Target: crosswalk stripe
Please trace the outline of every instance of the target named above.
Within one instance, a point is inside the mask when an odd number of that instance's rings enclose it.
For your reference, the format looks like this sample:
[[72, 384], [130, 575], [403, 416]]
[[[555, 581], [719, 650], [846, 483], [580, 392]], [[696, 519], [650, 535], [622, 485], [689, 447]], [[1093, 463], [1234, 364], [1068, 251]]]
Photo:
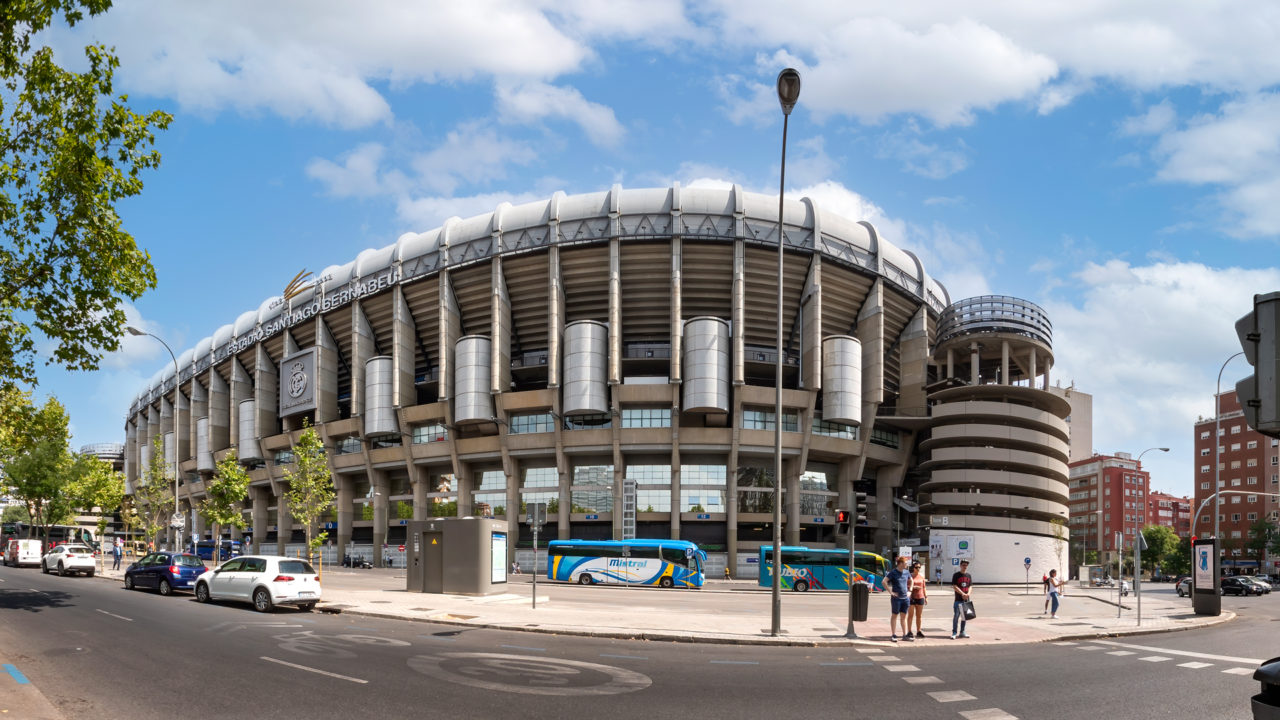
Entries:
[[1236, 667], [1223, 670], [1222, 672], [1227, 674], [1244, 675], [1249, 675], [1256, 671], [1251, 668]]
[[1153, 655], [1155, 656], [1150, 656], [1139, 658], [1140, 660], [1148, 662], [1162, 662], [1167, 661], [1172, 659], [1164, 656]]
[[938, 691], [927, 693], [932, 698], [941, 703], [972, 700], [977, 698], [965, 691], [959, 690], [953, 690], [951, 691]]
[[1182, 663], [1177, 666], [1192, 669], [1201, 669], [1207, 667], [1211, 667], [1213, 663], [1193, 662]]
[[1111, 651], [1106, 654], [1116, 656], [1126, 656], [1136, 654], [1132, 651], [1122, 650], [1116, 651]]

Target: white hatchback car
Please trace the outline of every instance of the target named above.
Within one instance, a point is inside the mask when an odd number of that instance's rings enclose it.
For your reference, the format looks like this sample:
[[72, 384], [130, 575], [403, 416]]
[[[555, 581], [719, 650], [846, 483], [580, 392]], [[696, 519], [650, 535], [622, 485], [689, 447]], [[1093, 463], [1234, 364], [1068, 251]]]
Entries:
[[299, 558], [265, 555], [253, 555], [234, 558], [196, 578], [195, 593], [197, 601], [228, 600], [251, 603], [259, 612], [270, 612], [278, 605], [294, 605], [304, 611], [310, 611], [322, 597], [319, 578], [310, 563]]
[[94, 575], [96, 567], [96, 562], [94, 551], [86, 545], [74, 544], [59, 544], [44, 555], [41, 561], [42, 572], [47, 573], [55, 571], [61, 576], [76, 572], [85, 574], [90, 577]]

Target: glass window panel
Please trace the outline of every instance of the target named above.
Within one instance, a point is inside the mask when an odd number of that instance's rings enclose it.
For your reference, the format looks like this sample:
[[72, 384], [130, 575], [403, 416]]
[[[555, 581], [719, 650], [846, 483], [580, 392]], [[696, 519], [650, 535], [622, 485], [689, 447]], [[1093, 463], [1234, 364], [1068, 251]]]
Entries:
[[511, 416], [509, 424], [509, 432], [514, 434], [531, 433], [547, 433], [555, 431], [554, 416], [549, 413], [531, 413]]
[[559, 484], [558, 471], [553, 467], [545, 467], [541, 468], [525, 468], [523, 484], [525, 488], [558, 488]]
[[570, 430], [599, 429], [607, 429], [611, 427], [611, 417], [607, 414], [591, 414], [587, 415], [578, 415], [565, 417], [565, 429]]
[[748, 513], [771, 513], [773, 510], [773, 491], [749, 491], [740, 491], [738, 494], [738, 511]]
[[577, 489], [571, 490], [571, 511], [575, 513], [598, 513], [613, 512], [613, 498], [612, 487], [602, 487], [584, 490]]
[[725, 502], [726, 491], [710, 489], [681, 489], [681, 512], [726, 513]]
[[656, 512], [669, 513], [671, 509], [671, 493], [669, 489], [664, 490], [648, 489], [637, 489], [637, 495], [636, 508], [638, 512]]
[[480, 516], [505, 517], [507, 501], [505, 493], [483, 492], [473, 492], [473, 514]]
[[448, 440], [447, 428], [441, 423], [437, 422], [419, 426], [415, 426], [412, 430], [412, 442], [415, 444], [423, 444], [435, 442], [442, 442]]
[[773, 481], [773, 472], [772, 468], [755, 467], [739, 467], [737, 473], [737, 485], [741, 487], [757, 487], [772, 488], [774, 484]]
[[671, 410], [667, 408], [623, 408], [621, 418], [623, 428], [671, 428]]
[[671, 482], [670, 465], [626, 465], [626, 478], [636, 481], [638, 486], [649, 485], [657, 485], [670, 486]]
[[[775, 430], [775, 413], [773, 409], [757, 408], [743, 408], [742, 429]], [[783, 410], [783, 432], [799, 432], [798, 412]]]
[[690, 464], [681, 466], [681, 486], [689, 486], [710, 485], [724, 487], [727, 482], [727, 468], [723, 465], [700, 465]]
[[612, 487], [613, 483], [613, 465], [583, 465], [573, 467], [572, 485], [602, 485]]

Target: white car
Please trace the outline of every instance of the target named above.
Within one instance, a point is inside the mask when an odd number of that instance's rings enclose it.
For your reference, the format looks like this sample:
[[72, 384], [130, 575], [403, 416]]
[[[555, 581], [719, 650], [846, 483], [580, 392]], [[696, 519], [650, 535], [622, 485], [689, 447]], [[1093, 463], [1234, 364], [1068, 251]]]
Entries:
[[25, 565], [41, 565], [41, 557], [42, 545], [40, 540], [11, 538], [7, 541], [3, 557], [4, 565], [18, 567]]
[[83, 573], [90, 577], [94, 575], [96, 567], [96, 562], [94, 551], [86, 545], [74, 544], [59, 544], [45, 554], [41, 561], [41, 570], [46, 574], [55, 571], [62, 577], [70, 573]]
[[252, 555], [234, 558], [196, 578], [195, 593], [197, 601], [226, 600], [252, 603], [259, 612], [270, 612], [278, 605], [294, 605], [304, 611], [310, 611], [322, 597], [319, 578], [310, 563], [299, 558], [267, 555]]

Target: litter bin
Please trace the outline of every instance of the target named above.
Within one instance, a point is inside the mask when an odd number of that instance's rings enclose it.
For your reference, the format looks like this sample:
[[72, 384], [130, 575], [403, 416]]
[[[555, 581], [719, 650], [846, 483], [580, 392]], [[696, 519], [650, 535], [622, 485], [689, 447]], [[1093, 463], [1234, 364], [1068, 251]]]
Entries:
[[860, 622], [866, 622], [868, 617], [870, 588], [868, 584], [864, 582], [856, 582], [853, 587], [853, 591], [851, 597], [851, 617], [853, 621]]
[[1252, 715], [1255, 720], [1280, 720], [1280, 657], [1265, 662], [1255, 671], [1253, 678], [1261, 682], [1261, 693], [1252, 697]]

